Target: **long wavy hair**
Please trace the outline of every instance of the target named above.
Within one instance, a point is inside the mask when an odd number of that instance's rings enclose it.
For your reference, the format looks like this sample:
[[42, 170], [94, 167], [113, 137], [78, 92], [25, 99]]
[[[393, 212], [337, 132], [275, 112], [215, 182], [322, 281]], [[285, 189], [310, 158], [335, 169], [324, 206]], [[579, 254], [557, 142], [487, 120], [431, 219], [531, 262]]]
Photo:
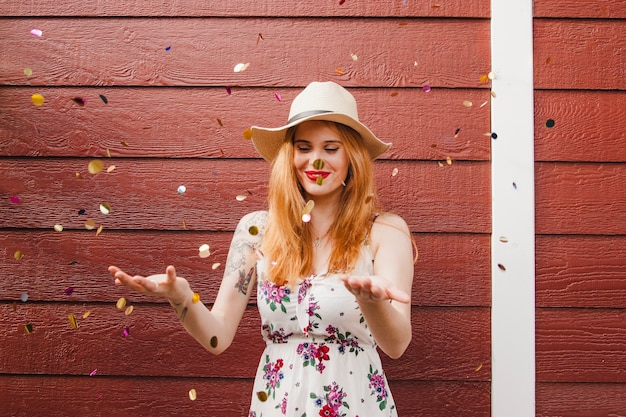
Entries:
[[[294, 148], [293, 141], [297, 126], [287, 130], [285, 140], [271, 166], [268, 195], [269, 212], [261, 248], [268, 262], [268, 279], [277, 285], [294, 284], [300, 278], [312, 274], [314, 236], [309, 223], [302, 221], [302, 215], [306, 203], [303, 190], [298, 181], [294, 163]], [[330, 240], [333, 244], [329, 262], [329, 272], [338, 273], [348, 273], [353, 269], [359, 256], [361, 248], [368, 235], [374, 215], [379, 210], [377, 193], [375, 189], [372, 162], [359, 134], [350, 127], [332, 122], [324, 122], [331, 128], [337, 132], [343, 143], [349, 159], [348, 174], [343, 188], [337, 213], [331, 224], [329, 234]], [[315, 216], [315, 207], [310, 215]]]

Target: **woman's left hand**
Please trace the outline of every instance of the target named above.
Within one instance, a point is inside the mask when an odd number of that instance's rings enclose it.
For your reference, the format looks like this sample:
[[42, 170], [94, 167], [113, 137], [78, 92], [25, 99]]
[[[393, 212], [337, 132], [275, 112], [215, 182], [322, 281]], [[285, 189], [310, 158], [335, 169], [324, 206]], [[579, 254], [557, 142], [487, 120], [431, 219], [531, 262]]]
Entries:
[[385, 278], [377, 276], [354, 276], [344, 275], [340, 277], [345, 286], [359, 301], [366, 302], [377, 302], [387, 300], [393, 300], [405, 304], [410, 303], [410, 296], [405, 292], [396, 288]]

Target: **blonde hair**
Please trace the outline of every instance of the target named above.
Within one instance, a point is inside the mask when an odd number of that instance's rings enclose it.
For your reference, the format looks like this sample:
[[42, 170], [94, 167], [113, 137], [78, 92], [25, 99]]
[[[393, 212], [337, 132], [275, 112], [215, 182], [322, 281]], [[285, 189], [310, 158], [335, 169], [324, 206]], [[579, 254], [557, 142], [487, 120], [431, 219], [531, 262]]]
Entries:
[[[298, 278], [304, 277], [312, 273], [313, 255], [313, 235], [310, 224], [303, 221], [302, 216], [306, 202], [295, 172], [293, 139], [297, 126], [289, 129], [278, 153], [272, 164], [269, 182], [268, 198], [269, 212], [261, 249], [268, 261], [268, 279], [277, 285], [294, 284]], [[329, 272], [343, 273], [350, 272], [354, 267], [371, 226], [374, 214], [378, 209], [378, 199], [374, 186], [374, 177], [371, 159], [358, 133], [348, 126], [332, 122], [324, 122], [339, 134], [349, 159], [349, 169], [337, 214], [330, 227], [329, 237], [333, 243], [329, 264]], [[315, 208], [311, 214], [315, 216]]]

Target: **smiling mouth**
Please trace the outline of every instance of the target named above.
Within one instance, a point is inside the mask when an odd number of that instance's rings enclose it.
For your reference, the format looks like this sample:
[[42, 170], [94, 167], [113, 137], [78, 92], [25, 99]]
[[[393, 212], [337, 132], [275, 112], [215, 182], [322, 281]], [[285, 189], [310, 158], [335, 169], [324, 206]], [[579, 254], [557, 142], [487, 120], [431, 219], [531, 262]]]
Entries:
[[305, 173], [308, 179], [314, 182], [316, 182], [317, 181], [319, 177], [326, 179], [330, 174], [329, 172], [321, 171], [305, 171]]

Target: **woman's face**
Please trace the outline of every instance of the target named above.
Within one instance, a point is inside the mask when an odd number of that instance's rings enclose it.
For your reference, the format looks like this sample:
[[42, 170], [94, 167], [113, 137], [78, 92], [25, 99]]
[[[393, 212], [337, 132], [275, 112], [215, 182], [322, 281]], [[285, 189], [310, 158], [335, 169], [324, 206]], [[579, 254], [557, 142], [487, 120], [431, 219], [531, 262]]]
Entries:
[[327, 196], [334, 194], [340, 194], [344, 186], [343, 182], [348, 175], [349, 159], [343, 142], [338, 133], [325, 122], [319, 121], [305, 121], [298, 125], [294, 138], [294, 165], [299, 182], [303, 188], [307, 198]]

